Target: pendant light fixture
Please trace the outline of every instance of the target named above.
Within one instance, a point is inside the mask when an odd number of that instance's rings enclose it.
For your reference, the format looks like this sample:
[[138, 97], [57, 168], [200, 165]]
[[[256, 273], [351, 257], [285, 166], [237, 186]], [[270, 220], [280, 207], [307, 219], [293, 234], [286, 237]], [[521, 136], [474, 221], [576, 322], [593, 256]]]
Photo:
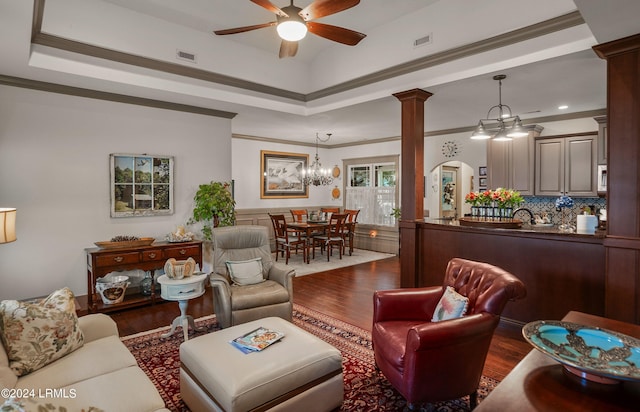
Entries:
[[[499, 103], [490, 108], [485, 119], [479, 120], [478, 125], [471, 136], [471, 139], [479, 140], [486, 139], [492, 139], [496, 141], [508, 141], [514, 138], [527, 136], [528, 132], [522, 127], [522, 123], [519, 117], [512, 114], [511, 108], [507, 105], [502, 103], [501, 94], [502, 82], [507, 76], [503, 74], [493, 76], [493, 79], [498, 81], [499, 85]], [[485, 128], [485, 123], [497, 123], [497, 128], [492, 133]], [[491, 118], [492, 112], [498, 116], [495, 118]]]
[[333, 178], [329, 169], [323, 169], [319, 160], [318, 147], [319, 142], [327, 142], [330, 138], [332, 134], [328, 132], [326, 139], [320, 139], [318, 133], [316, 133], [316, 152], [314, 161], [306, 170], [302, 170], [303, 183], [308, 186], [312, 185], [315, 186], [325, 186], [330, 184], [333, 182]]

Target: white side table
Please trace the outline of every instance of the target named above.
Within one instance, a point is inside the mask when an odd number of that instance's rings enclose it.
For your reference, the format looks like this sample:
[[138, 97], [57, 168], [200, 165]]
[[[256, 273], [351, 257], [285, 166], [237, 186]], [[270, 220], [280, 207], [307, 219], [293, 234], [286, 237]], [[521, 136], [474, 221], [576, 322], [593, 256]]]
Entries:
[[164, 275], [160, 276], [157, 281], [161, 286], [161, 297], [166, 300], [174, 301], [178, 301], [181, 315], [173, 320], [170, 331], [161, 335], [164, 338], [171, 336], [176, 330], [177, 326], [182, 326], [184, 337], [184, 341], [188, 341], [188, 328], [190, 325], [193, 330], [197, 330], [193, 317], [186, 314], [189, 300], [202, 296], [205, 292], [204, 282], [208, 275], [204, 274], [197, 274], [181, 279], [172, 279]]

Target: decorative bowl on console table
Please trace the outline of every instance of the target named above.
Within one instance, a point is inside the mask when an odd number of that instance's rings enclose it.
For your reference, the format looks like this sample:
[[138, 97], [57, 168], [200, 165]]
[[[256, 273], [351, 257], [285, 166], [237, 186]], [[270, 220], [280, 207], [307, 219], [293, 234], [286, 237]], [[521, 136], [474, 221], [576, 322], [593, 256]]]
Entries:
[[617, 384], [624, 380], [640, 382], [640, 340], [614, 331], [569, 322], [549, 320], [529, 322], [522, 329], [523, 336], [533, 347], [562, 364], [567, 371], [584, 379], [603, 384]]
[[140, 238], [134, 237], [129, 237], [125, 240], [117, 240], [121, 237], [113, 237], [110, 241], [106, 241], [94, 242], [95, 245], [101, 248], [106, 249], [112, 249], [134, 247], [151, 245], [156, 239], [152, 237], [144, 237]]

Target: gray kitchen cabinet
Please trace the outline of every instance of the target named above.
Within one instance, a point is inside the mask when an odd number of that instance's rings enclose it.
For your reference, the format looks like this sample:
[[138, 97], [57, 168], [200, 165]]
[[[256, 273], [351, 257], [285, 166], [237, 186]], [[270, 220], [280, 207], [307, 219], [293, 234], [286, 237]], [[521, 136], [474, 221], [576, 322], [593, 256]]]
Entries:
[[540, 196], [559, 196], [563, 194], [576, 197], [597, 197], [597, 135], [588, 135], [543, 139], [536, 140], [535, 147], [536, 164], [535, 169], [535, 195]]
[[487, 142], [487, 163], [488, 183], [489, 189], [496, 189], [500, 187], [513, 189], [518, 191], [523, 195], [534, 195], [534, 182], [535, 136], [540, 134], [541, 126], [530, 130], [528, 136], [514, 139], [510, 141], [495, 141], [491, 140]]

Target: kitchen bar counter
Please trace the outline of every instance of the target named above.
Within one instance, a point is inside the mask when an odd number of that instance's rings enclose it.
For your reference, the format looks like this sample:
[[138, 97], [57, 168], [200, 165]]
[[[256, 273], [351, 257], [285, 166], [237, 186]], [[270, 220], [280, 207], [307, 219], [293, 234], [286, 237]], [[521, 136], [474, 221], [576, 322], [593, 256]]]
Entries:
[[454, 256], [491, 263], [513, 273], [525, 283], [527, 290], [527, 298], [514, 302], [509, 302], [503, 313], [503, 317], [522, 323], [543, 319], [561, 319], [570, 309], [604, 316], [605, 286], [605, 263], [604, 232], [598, 232], [594, 235], [561, 232], [554, 228], [497, 229], [480, 227], [460, 226], [457, 222], [437, 219], [427, 219], [418, 223], [419, 240], [416, 242], [419, 256], [417, 282], [419, 286], [440, 285], [448, 262]]
[[516, 229], [508, 229], [472, 226], [462, 226], [458, 220], [451, 219], [431, 218], [424, 218], [425, 223], [450, 226], [460, 227], [464, 229], [473, 229], [506, 232], [513, 232], [517, 234], [549, 234], [563, 236], [567, 236], [573, 238], [594, 239], [603, 239], [605, 236], [605, 231], [601, 230], [596, 230], [595, 234], [587, 234], [562, 232], [558, 229], [558, 225], [550, 226], [540, 226], [525, 224], [520, 228]]

